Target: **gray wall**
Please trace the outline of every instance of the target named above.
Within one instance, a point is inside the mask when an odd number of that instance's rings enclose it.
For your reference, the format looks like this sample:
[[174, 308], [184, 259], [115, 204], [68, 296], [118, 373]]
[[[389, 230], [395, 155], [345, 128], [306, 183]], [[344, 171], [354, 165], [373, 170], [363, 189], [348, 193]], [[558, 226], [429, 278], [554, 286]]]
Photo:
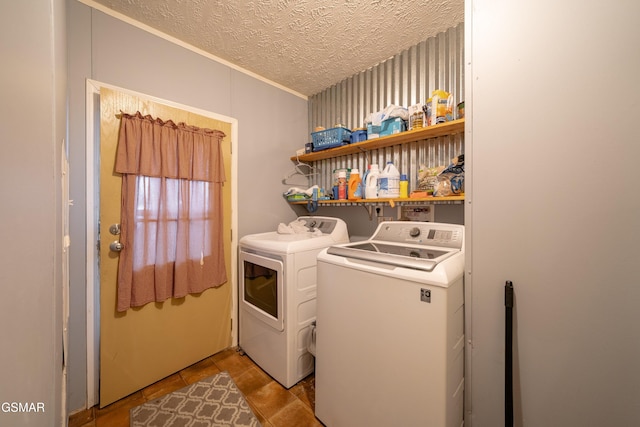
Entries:
[[70, 335], [69, 410], [83, 409], [86, 403], [86, 344], [85, 214], [86, 206], [85, 187], [85, 80], [90, 79], [235, 118], [238, 122], [238, 214], [238, 230], [234, 230], [237, 236], [275, 229], [279, 222], [293, 220], [296, 215], [281, 196], [287, 188], [280, 180], [294, 167], [289, 159], [307, 140], [307, 100], [162, 39], [73, 0], [67, 0], [69, 51], [69, 139], [72, 183], [71, 194], [74, 203], [71, 213], [72, 226]]
[[640, 157], [640, 101], [640, 58], [638, 54], [640, 2], [619, 1], [607, 8], [593, 2], [537, 0], [514, 2], [506, 0], [467, 0], [467, 55], [472, 69], [467, 71], [467, 152], [470, 156], [466, 205], [468, 249], [467, 304], [470, 371], [466, 375], [467, 407], [473, 427], [504, 425], [504, 282], [512, 279], [515, 289], [514, 326], [515, 426], [640, 426], [640, 334], [640, 290], [637, 265], [640, 258], [640, 191], [640, 170], [634, 161]]
[[[0, 56], [4, 59], [0, 71], [0, 139], [2, 147], [0, 158], [0, 193], [3, 199], [0, 214], [3, 242], [0, 246], [0, 282], [3, 294], [0, 300], [0, 340], [2, 347], [0, 354], [0, 426], [44, 426], [59, 425], [62, 420], [62, 360], [63, 230], [61, 168], [65, 128], [65, 85], [66, 81], [64, 1], [34, 1], [27, 2], [5, 2], [0, 17]], [[11, 401], [44, 406], [44, 412], [11, 412], [5, 405]]]

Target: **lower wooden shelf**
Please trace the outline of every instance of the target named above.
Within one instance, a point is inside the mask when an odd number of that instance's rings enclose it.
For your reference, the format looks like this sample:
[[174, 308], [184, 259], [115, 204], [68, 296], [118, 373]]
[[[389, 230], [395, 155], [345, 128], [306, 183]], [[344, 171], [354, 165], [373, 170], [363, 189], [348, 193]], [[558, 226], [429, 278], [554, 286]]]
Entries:
[[[465, 198], [464, 194], [455, 196], [439, 197], [411, 198], [400, 198], [368, 199], [346, 200], [321, 200], [317, 201], [318, 206], [356, 206], [379, 205], [389, 205], [393, 207], [397, 205], [427, 204], [458, 203], [462, 203]], [[289, 201], [289, 204], [306, 205], [313, 200], [308, 199], [306, 200], [301, 200]]]

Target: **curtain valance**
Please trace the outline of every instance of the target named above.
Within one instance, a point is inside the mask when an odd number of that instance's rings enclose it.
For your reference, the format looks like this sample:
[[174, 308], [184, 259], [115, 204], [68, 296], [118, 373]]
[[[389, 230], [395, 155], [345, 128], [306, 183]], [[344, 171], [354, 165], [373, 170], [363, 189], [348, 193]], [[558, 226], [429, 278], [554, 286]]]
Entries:
[[215, 182], [224, 182], [225, 178], [223, 160], [219, 146], [225, 134], [218, 130], [200, 128], [182, 123], [176, 124], [170, 120], [165, 121], [137, 112], [133, 115], [122, 113], [122, 117], [127, 120], [121, 120], [120, 135], [115, 167], [116, 172], [124, 174]]

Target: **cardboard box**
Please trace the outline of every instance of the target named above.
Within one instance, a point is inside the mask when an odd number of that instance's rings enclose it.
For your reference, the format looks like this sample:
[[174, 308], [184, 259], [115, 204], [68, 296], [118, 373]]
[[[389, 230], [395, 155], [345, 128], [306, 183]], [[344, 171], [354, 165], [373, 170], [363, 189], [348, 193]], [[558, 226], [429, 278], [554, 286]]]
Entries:
[[380, 137], [394, 134], [402, 132], [406, 130], [406, 125], [404, 120], [398, 117], [392, 118], [382, 121], [381, 126], [375, 126], [371, 124], [367, 124], [367, 139], [372, 139]]

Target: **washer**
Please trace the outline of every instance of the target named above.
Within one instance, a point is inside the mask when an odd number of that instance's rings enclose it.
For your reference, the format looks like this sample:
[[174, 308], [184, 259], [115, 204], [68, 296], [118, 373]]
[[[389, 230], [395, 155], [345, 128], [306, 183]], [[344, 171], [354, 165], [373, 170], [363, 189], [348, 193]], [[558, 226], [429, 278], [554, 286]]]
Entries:
[[291, 234], [282, 234], [276, 231], [244, 236], [239, 243], [239, 347], [265, 371], [286, 388], [289, 388], [314, 371], [314, 358], [308, 351], [312, 329], [316, 316], [317, 256], [320, 251], [328, 246], [349, 241], [347, 226], [341, 219], [315, 216], [298, 217], [299, 222], [304, 225], [304, 231]]
[[367, 241], [331, 246], [318, 254], [318, 278], [315, 381], [316, 385], [315, 415], [328, 427], [373, 426], [435, 426], [460, 427], [463, 423], [464, 361], [464, 227], [460, 225], [401, 221], [382, 222]]

